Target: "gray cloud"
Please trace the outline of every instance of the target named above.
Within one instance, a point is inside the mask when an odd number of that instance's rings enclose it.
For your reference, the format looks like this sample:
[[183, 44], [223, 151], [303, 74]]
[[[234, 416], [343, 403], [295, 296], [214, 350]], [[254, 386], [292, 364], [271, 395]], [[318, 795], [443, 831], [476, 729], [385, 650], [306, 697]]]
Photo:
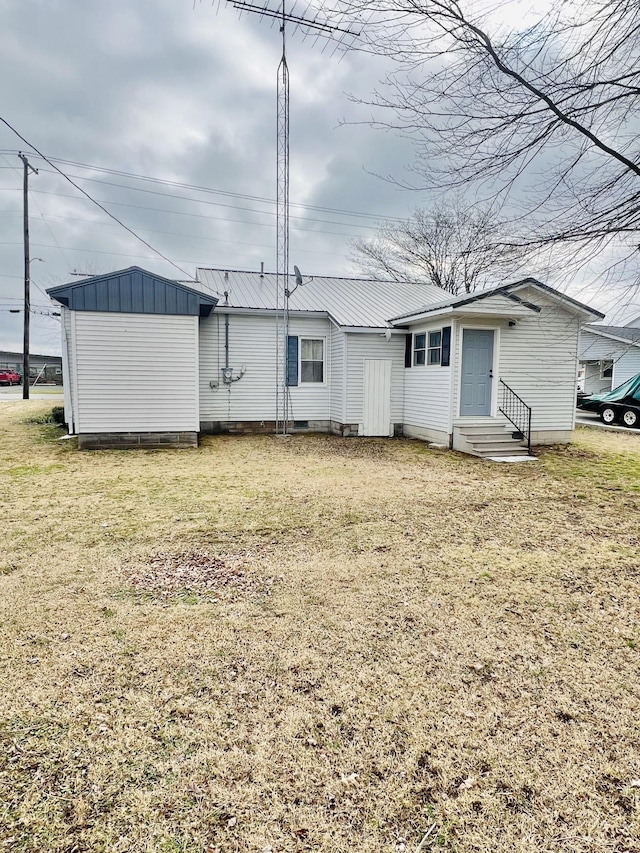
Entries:
[[[275, 80], [280, 51], [279, 32], [253, 17], [191, 0], [108, 0], [55, 2], [51, 0], [0, 0], [0, 46], [1, 114], [46, 155], [266, 199], [275, 198]], [[291, 201], [308, 205], [390, 216], [404, 216], [425, 199], [398, 189], [374, 175], [402, 175], [413, 154], [409, 142], [360, 124], [340, 123], [367, 120], [366, 109], [350, 101], [345, 91], [367, 96], [385, 72], [381, 59], [356, 52], [335, 55], [297, 33], [290, 38], [291, 106]], [[257, 269], [262, 259], [270, 269], [275, 266], [275, 220], [273, 204], [136, 181], [69, 165], [61, 167], [133, 229], [192, 275], [196, 264]], [[32, 266], [33, 280], [42, 288], [68, 280], [70, 271], [102, 272], [136, 263], [171, 277], [181, 275], [100, 212], [34, 156], [40, 174], [32, 178], [31, 224], [32, 256], [47, 260]], [[0, 171], [0, 348], [21, 349], [23, 316], [8, 314], [6, 307], [20, 303], [22, 288], [21, 164], [14, 151], [25, 147], [4, 125], [0, 130]], [[293, 207], [291, 211], [291, 261], [310, 274], [341, 274], [354, 271], [347, 258], [352, 237], [369, 233], [376, 220]], [[35, 314], [32, 323], [32, 349], [55, 352], [59, 349], [57, 320]], [[46, 308], [45, 296], [34, 286], [33, 303]]]

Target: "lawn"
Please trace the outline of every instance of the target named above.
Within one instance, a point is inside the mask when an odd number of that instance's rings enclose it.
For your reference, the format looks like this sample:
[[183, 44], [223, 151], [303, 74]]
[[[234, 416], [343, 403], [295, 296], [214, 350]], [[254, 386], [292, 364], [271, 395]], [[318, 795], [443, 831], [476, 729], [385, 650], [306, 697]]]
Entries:
[[25, 422], [47, 409], [45, 400], [0, 405], [2, 541], [0, 567], [0, 849], [46, 853], [148, 851], [197, 853], [313, 851], [372, 853], [430, 851], [633, 853], [640, 850], [640, 435], [578, 430], [572, 447], [546, 450], [536, 464], [501, 465], [400, 440], [260, 437], [207, 437], [197, 450], [77, 452], [54, 426]]

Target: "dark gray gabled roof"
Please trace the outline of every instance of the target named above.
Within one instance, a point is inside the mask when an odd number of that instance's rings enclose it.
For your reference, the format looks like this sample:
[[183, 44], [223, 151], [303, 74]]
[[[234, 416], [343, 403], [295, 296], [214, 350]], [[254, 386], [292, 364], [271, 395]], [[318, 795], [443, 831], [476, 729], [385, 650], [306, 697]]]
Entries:
[[188, 287], [181, 283], [151, 273], [135, 266], [126, 269], [92, 277], [68, 284], [47, 289], [48, 295], [71, 310], [128, 313], [208, 316], [215, 307], [218, 301], [216, 297]]
[[636, 344], [640, 345], [640, 328], [624, 326], [612, 326], [592, 324], [588, 324], [583, 327], [583, 331], [591, 332], [609, 337], [624, 339]]

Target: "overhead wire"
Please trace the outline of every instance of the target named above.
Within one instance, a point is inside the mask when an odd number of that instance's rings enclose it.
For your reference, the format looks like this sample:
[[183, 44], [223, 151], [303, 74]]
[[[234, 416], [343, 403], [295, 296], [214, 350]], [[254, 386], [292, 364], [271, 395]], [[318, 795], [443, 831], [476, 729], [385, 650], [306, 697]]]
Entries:
[[[267, 197], [223, 190], [202, 185], [139, 174], [97, 165], [87, 164], [76, 161], [53, 157], [49, 157], [47, 162], [51, 161], [78, 168], [86, 169], [97, 172], [163, 185], [193, 190], [204, 193], [217, 195], [250, 201], [255, 201], [275, 205], [275, 199]], [[356, 211], [338, 208], [307, 204], [299, 202], [290, 202], [290, 206], [302, 209], [335, 214], [378, 221], [382, 220], [404, 222], [406, 218], [390, 216], [386, 214]], [[2, 153], [18, 153], [14, 150], [1, 149]], [[73, 176], [85, 180], [98, 180]]]
[[76, 183], [44, 155], [30, 142], [21, 134], [2, 116], [0, 116], [0, 121], [8, 127], [14, 134], [53, 168], [74, 187], [108, 216], [116, 222], [137, 240], [141, 242], [155, 254], [160, 257], [176, 269], [189, 278], [189, 273], [144, 239], [112, 213], [100, 202], [96, 200], [85, 190]]
[[[185, 211], [179, 211], [170, 209], [139, 205], [123, 202], [110, 201], [105, 203], [115, 206], [122, 206], [139, 210], [146, 210], [175, 215], [199, 218], [228, 223], [239, 224], [249, 227], [260, 227], [275, 228], [275, 223], [259, 222], [248, 222], [245, 220], [231, 219], [228, 217], [219, 217]], [[329, 231], [317, 228], [303, 228], [299, 226], [294, 226], [294, 230], [311, 233], [347, 237], [354, 236], [341, 232]], [[48, 195], [79, 200], [76, 196], [64, 193], [35, 189], [29, 191], [43, 195]]]
[[[264, 248], [269, 249], [274, 248], [270, 245], [257, 243], [254, 241], [249, 242], [234, 240], [229, 240], [224, 238], [210, 237], [194, 234], [189, 234], [182, 232], [175, 232], [143, 227], [138, 230], [145, 233], [161, 234], [167, 236], [173, 236], [202, 241], [224, 243], [232, 245], [246, 246], [254, 248]], [[58, 219], [66, 221], [88, 223], [98, 228], [104, 228], [117, 227], [115, 224], [104, 222], [99, 223], [79, 217], [66, 216], [57, 214], [48, 214], [49, 219]], [[319, 254], [335, 257], [339, 253], [305, 249], [307, 250], [298, 250], [304, 253]], [[327, 232], [313, 232], [311, 233], [325, 233]], [[21, 214], [17, 213], [14, 215], [18, 216]], [[156, 208], [149, 208], [153, 210]]]
[[[126, 190], [165, 197], [178, 200], [194, 202], [201, 204], [253, 213], [253, 214], [276, 217], [275, 211], [263, 210], [218, 202], [194, 198], [193, 196], [184, 196], [152, 190], [76, 175], [71, 175], [78, 180], [87, 181]], [[339, 225], [346, 227], [373, 230], [377, 230], [379, 226], [356, 223], [337, 222], [333, 220], [319, 219], [309, 217], [292, 215], [290, 219], [297, 219], [308, 222], [317, 222], [322, 224]], [[51, 170], [41, 169], [42, 172], [51, 173]]]

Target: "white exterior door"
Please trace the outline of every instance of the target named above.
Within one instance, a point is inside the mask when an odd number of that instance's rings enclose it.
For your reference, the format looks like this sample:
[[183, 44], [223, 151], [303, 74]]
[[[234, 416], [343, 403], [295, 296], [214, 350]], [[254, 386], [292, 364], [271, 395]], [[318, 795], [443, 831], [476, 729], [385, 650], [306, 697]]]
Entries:
[[384, 436], [388, 437], [391, 433], [391, 381], [392, 359], [364, 359], [364, 398], [363, 431], [364, 436]]

